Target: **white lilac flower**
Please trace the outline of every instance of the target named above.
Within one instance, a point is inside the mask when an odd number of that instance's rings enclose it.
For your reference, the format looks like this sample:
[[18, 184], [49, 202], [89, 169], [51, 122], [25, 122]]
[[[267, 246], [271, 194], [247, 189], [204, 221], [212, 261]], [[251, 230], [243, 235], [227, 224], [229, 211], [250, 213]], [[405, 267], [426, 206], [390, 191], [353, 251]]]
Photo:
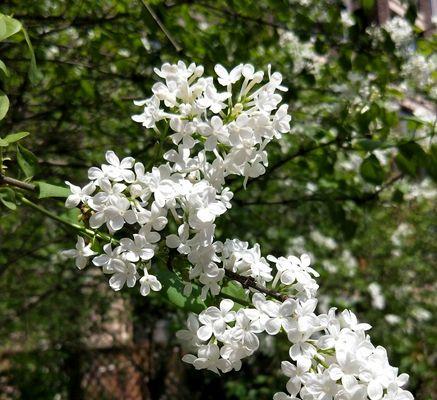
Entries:
[[406, 19], [396, 16], [385, 23], [384, 28], [389, 34], [394, 43], [399, 47], [405, 46], [407, 44], [413, 39], [413, 31], [411, 26]]
[[111, 233], [118, 230], [122, 229], [125, 223], [124, 214], [127, 210], [130, 205], [128, 199], [121, 199], [116, 205], [104, 206], [106, 205], [96, 206], [95, 208], [96, 212], [92, 215], [89, 221], [91, 228], [98, 228], [105, 224]]
[[300, 332], [297, 328], [297, 322], [295, 326], [288, 330], [287, 335], [288, 339], [292, 345], [289, 349], [289, 355], [292, 360], [296, 361], [300, 358], [310, 359], [316, 354], [317, 350], [316, 348], [309, 340], [312, 335], [313, 331]]
[[231, 311], [234, 305], [233, 300], [225, 299], [220, 302], [220, 308], [214, 307], [210, 307], [199, 315], [199, 321], [204, 325], [198, 329], [197, 334], [199, 338], [204, 341], [208, 340], [213, 334], [218, 337], [224, 333], [227, 327], [227, 323], [231, 322], [235, 320], [235, 312]]
[[373, 282], [368, 286], [368, 290], [371, 296], [371, 302], [373, 307], [380, 310], [385, 308], [385, 298], [382, 292], [381, 287], [377, 282]]
[[224, 359], [220, 357], [220, 352], [219, 347], [215, 344], [210, 344], [206, 345], [200, 345], [198, 352], [198, 356], [196, 357], [192, 355], [186, 355], [183, 357], [183, 361], [193, 364], [196, 369], [207, 369], [218, 374], [219, 370], [223, 372], [227, 372], [231, 369], [231, 365], [229, 361]]
[[107, 151], [105, 156], [107, 161], [110, 165], [108, 169], [108, 175], [112, 180], [117, 182], [124, 181], [128, 183], [132, 183], [134, 181], [135, 177], [134, 173], [132, 169], [134, 165], [134, 159], [131, 157], [127, 157], [121, 160], [119, 159], [113, 151]]
[[298, 358], [296, 365], [288, 361], [282, 361], [281, 366], [282, 373], [289, 378], [286, 386], [288, 393], [292, 396], [296, 396], [299, 392], [301, 388], [302, 384], [302, 379], [305, 375], [311, 366], [311, 362], [306, 358]]
[[151, 290], [155, 291], [159, 291], [162, 289], [162, 285], [160, 281], [158, 280], [156, 276], [149, 274], [147, 270], [145, 268], [144, 270], [144, 276], [140, 278], [140, 291], [141, 295], [146, 296], [150, 293]]
[[222, 86], [226, 86], [231, 85], [235, 83], [240, 79], [241, 75], [242, 65], [235, 66], [229, 73], [222, 65], [218, 64], [217, 64], [214, 69], [218, 77], [218, 81]]
[[276, 335], [282, 327], [286, 332], [292, 327], [293, 321], [293, 314], [296, 308], [296, 301], [292, 299], [288, 299], [281, 304], [275, 304], [275, 308], [274, 306], [267, 310], [270, 317], [265, 324], [265, 329], [268, 334], [272, 335]]
[[282, 392], [278, 392], [274, 394], [273, 399], [274, 400], [297, 400], [299, 399], [293, 396], [285, 394], [287, 393]]
[[113, 263], [113, 274], [109, 280], [109, 285], [113, 290], [118, 291], [122, 289], [125, 284], [130, 288], [134, 286], [136, 282], [139, 277], [135, 264], [128, 261], [122, 261]]
[[154, 255], [154, 246], [147, 242], [146, 238], [143, 235], [135, 234], [133, 236], [133, 240], [129, 238], [122, 238], [120, 241], [121, 247], [121, 251], [124, 252], [125, 259], [131, 262], [136, 262], [140, 260], [146, 261], [151, 259]]
[[78, 236], [76, 245], [76, 249], [66, 250], [62, 252], [63, 255], [70, 258], [75, 258], [75, 263], [77, 268], [82, 269], [87, 265], [89, 257], [94, 256], [92, 255], [98, 254], [91, 249], [91, 244], [86, 244], [84, 239], [82, 237]]
[[134, 104], [138, 106], [145, 106], [142, 114], [134, 115], [132, 116], [132, 120], [136, 122], [140, 123], [146, 128], [151, 128], [155, 127], [156, 123], [164, 118], [165, 116], [164, 112], [160, 108], [160, 103], [157, 97], [153, 97], [144, 101], [135, 101]]
[[67, 181], [65, 182], [70, 188], [71, 194], [67, 198], [65, 204], [66, 208], [73, 208], [77, 206], [81, 203], [86, 203], [90, 199], [92, 194], [96, 188], [94, 182], [90, 182], [82, 188], [78, 186], [72, 184]]
[[189, 313], [187, 320], [187, 325], [186, 323], [187, 329], [185, 330], [180, 330], [176, 332], [176, 336], [181, 340], [191, 347], [199, 345], [201, 342], [198, 337], [197, 333], [200, 326], [199, 321], [195, 313]]
[[322, 372], [324, 373], [307, 373], [303, 379], [305, 386], [305, 392], [313, 396], [313, 398], [327, 400], [332, 400], [335, 398], [341, 387], [341, 386], [331, 379], [327, 371]]
[[122, 250], [120, 246], [114, 249], [113, 250], [110, 243], [103, 245], [104, 253], [97, 256], [93, 258], [93, 264], [97, 266], [103, 266], [103, 273], [114, 273], [114, 263], [122, 261], [120, 255]]
[[178, 235], [174, 234], [171, 234], [166, 237], [166, 243], [167, 247], [172, 248], [176, 248], [180, 254], [189, 254], [190, 249], [187, 243], [189, 236], [189, 225], [185, 223], [186, 224], [181, 224], [178, 228]]
[[366, 323], [358, 323], [357, 317], [356, 316], [352, 311], [348, 310], [344, 310], [341, 315], [342, 319], [342, 323], [347, 327], [354, 331], [365, 331], [370, 329], [372, 326]]
[[252, 350], [257, 349], [259, 344], [259, 340], [255, 333], [259, 333], [259, 326], [252, 321], [243, 310], [238, 310], [236, 317], [236, 322], [235, 326], [232, 330], [231, 336], [241, 342], [248, 350]]

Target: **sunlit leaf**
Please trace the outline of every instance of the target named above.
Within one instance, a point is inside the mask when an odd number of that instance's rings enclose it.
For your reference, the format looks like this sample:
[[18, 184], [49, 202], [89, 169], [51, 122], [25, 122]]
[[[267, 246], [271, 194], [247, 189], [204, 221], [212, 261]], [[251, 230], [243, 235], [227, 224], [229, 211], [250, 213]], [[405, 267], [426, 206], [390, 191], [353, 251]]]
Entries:
[[6, 115], [9, 108], [9, 100], [7, 96], [4, 92], [0, 91], [0, 120], [2, 120], [5, 116]]
[[0, 202], [6, 207], [11, 210], [15, 210], [17, 208], [15, 200], [15, 192], [10, 188], [5, 187], [1, 187], [0, 190]]
[[0, 71], [7, 77], [9, 76], [9, 72], [5, 64], [1, 59], [0, 62]]
[[2, 41], [20, 31], [22, 27], [21, 23], [17, 20], [9, 16], [3, 15], [5, 14], [0, 14], [0, 41]]
[[[25, 137], [26, 137], [31, 133], [27, 132], [19, 132], [11, 134], [7, 135], [4, 139], [3, 137], [1, 143], [0, 141], [0, 146], [6, 146], [18, 141]], [[6, 144], [1, 144], [4, 143]]]
[[38, 197], [41, 198], [64, 198], [68, 197], [71, 193], [70, 189], [64, 186], [59, 186], [51, 184], [44, 182], [36, 182], [37, 186], [39, 190], [39, 194]]

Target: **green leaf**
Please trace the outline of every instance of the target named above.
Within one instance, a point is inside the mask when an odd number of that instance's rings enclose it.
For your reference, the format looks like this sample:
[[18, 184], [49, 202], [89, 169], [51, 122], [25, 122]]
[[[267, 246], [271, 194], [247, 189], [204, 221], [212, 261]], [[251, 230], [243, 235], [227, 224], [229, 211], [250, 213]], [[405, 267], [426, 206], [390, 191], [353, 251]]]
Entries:
[[363, 7], [366, 11], [369, 11], [373, 9], [375, 2], [375, 0], [361, 0], [361, 3]]
[[65, 211], [59, 215], [61, 218], [72, 223], [73, 224], [77, 224], [81, 215], [81, 213], [80, 209], [76, 207], [76, 208], [69, 209], [65, 208]]
[[24, 37], [29, 49], [31, 62], [30, 61], [29, 76], [30, 81], [34, 84], [40, 81], [42, 77], [40, 72], [37, 67], [36, 62], [35, 54], [28, 34], [25, 28], [23, 27], [22, 29]]
[[90, 81], [86, 80], [81, 80], [80, 83], [81, 88], [83, 89], [86, 95], [90, 97], [94, 97], [95, 94], [94, 89]]
[[226, 296], [227, 296], [232, 299], [235, 303], [236, 308], [238, 309], [242, 307], [246, 304], [248, 304], [248, 300], [247, 296], [243, 287], [232, 281], [230, 281], [222, 288], [221, 293], [222, 293]]
[[393, 192], [392, 199], [392, 201], [399, 204], [403, 202], [404, 194], [401, 190], [397, 189]]
[[[29, 77], [31, 82], [35, 84], [41, 79], [41, 75], [37, 67], [36, 62], [35, 54], [28, 34], [26, 30], [19, 21], [11, 17], [7, 16], [3, 14], [0, 14], [0, 41], [4, 40], [4, 39], [17, 33], [21, 30], [22, 31], [30, 53], [30, 58]], [[4, 71], [7, 76], [7, 71], [3, 62], [3, 67], [0, 66], [0, 69]]]
[[0, 38], [5, 36], [6, 34], [6, 24], [4, 20], [4, 15], [2, 14], [0, 14]]
[[421, 162], [423, 162], [425, 155], [426, 154], [422, 148], [418, 143], [414, 142], [408, 142], [399, 146], [399, 151], [406, 157], [410, 158], [414, 158]]
[[399, 152], [395, 158], [396, 163], [400, 170], [412, 176], [416, 176], [419, 172], [422, 167], [426, 167], [428, 156], [421, 147], [420, 145], [415, 142], [408, 142], [398, 146]]
[[363, 178], [367, 181], [374, 184], [381, 184], [385, 177], [385, 173], [379, 161], [376, 156], [372, 154], [368, 158], [364, 159], [360, 167], [360, 173]]
[[0, 188], [0, 202], [5, 206], [11, 210], [16, 210], [17, 206], [16, 205], [15, 197], [15, 193], [11, 188], [3, 187], [4, 188]]
[[368, 151], [372, 151], [379, 147], [383, 146], [384, 142], [375, 140], [367, 139], [358, 139], [356, 143], [358, 147], [364, 150]]
[[429, 151], [426, 164], [426, 168], [428, 173], [432, 178], [435, 181], [437, 181], [437, 145], [431, 145]]
[[6, 137], [1, 139], [0, 144], [0, 146], [7, 146], [22, 139], [22, 138], [26, 137], [31, 133], [27, 132], [17, 132], [19, 133], [15, 133], [7, 135]]
[[205, 309], [208, 306], [200, 298], [200, 289], [195, 285], [193, 285], [193, 291], [188, 297], [183, 294], [184, 286], [183, 282], [176, 273], [165, 268], [162, 267], [158, 269], [156, 274], [163, 287], [163, 291], [170, 302], [178, 307], [188, 311], [198, 313]]
[[0, 72], [1, 70], [6, 77], [10, 76], [9, 75], [9, 72], [5, 64], [1, 59], [0, 62]]
[[11, 17], [7, 16], [3, 14], [0, 14], [0, 41], [2, 41], [18, 32], [22, 29], [22, 27], [21, 23], [17, 20]]
[[31, 152], [22, 146], [18, 144], [17, 151], [17, 161], [20, 168], [23, 172], [26, 178], [29, 178], [34, 176], [37, 170], [38, 166], [38, 161], [35, 155]]
[[409, 175], [410, 175], [414, 176], [416, 173], [416, 169], [413, 163], [400, 153], [396, 155], [395, 160], [397, 167], [403, 172]]
[[9, 108], [9, 100], [7, 96], [4, 92], [0, 91], [0, 120], [2, 120], [5, 116]]
[[64, 198], [68, 197], [71, 193], [70, 189], [64, 186], [59, 186], [51, 184], [44, 182], [36, 182], [37, 185], [39, 189], [39, 193], [38, 197], [41, 199], [42, 198]]

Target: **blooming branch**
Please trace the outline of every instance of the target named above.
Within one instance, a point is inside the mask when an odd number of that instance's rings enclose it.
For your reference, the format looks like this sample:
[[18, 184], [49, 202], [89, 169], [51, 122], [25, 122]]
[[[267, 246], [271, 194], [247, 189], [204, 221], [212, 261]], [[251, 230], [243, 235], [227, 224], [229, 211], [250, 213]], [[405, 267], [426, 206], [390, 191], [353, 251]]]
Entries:
[[[305, 400], [412, 399], [411, 394], [402, 389], [408, 378], [389, 365], [385, 348], [373, 346], [366, 332], [371, 325], [358, 322], [354, 314], [347, 309], [337, 316], [335, 308], [326, 314], [316, 315], [318, 285], [314, 278], [320, 275], [313, 269], [308, 255], [281, 257], [263, 256], [259, 244], [252, 246], [237, 239], [215, 240], [215, 220], [232, 206], [233, 193], [225, 184], [230, 175], [243, 177], [245, 188], [248, 181], [264, 174], [268, 163], [266, 148], [269, 142], [289, 132], [291, 119], [279, 93], [288, 90], [282, 86], [282, 74], [268, 72], [267, 79], [251, 65], [242, 63], [229, 71], [219, 64], [215, 66], [217, 87], [213, 77], [204, 77], [204, 67], [180, 62], [174, 65], [165, 64], [154, 72], [163, 80], [152, 86], [153, 96], [134, 103], [143, 109], [133, 120], [171, 141], [173, 147], [164, 153], [162, 163], [147, 171], [144, 165], [130, 157], [121, 159], [112, 151], [106, 152], [106, 164], [90, 168], [88, 174], [90, 182], [82, 188], [68, 182], [71, 192], [65, 206], [72, 208], [81, 205], [87, 230], [97, 233], [92, 244], [79, 235], [76, 249], [65, 251], [64, 255], [75, 258], [77, 268], [84, 269], [89, 259], [106, 274], [110, 275], [109, 284], [114, 290], [136, 287], [138, 280], [142, 296], [162, 290], [157, 263], [165, 249], [173, 272], [184, 279], [184, 294], [189, 297], [194, 283], [201, 288], [201, 299], [214, 298], [222, 293], [227, 278], [239, 286], [251, 303], [239, 308], [228, 298], [196, 315], [189, 314], [186, 329], [176, 334], [185, 343], [188, 353], [182, 359], [197, 369], [226, 372], [241, 369], [243, 359], [253, 354], [260, 347], [259, 334], [275, 335], [284, 332], [290, 345], [288, 357], [282, 364], [282, 371], [288, 379], [287, 392], [275, 393], [274, 400], [292, 400], [299, 396]], [[174, 266], [171, 261], [175, 252], [188, 263]]]

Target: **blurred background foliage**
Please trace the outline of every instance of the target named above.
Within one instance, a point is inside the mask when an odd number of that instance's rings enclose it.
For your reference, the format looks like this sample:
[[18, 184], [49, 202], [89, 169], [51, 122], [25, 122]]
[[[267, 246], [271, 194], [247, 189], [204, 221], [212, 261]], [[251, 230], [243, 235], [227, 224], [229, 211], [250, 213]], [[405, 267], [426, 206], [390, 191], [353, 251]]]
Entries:
[[[217, 62], [229, 67], [239, 63], [251, 63], [265, 71], [268, 64], [282, 73], [289, 91], [283, 95], [293, 116], [291, 133], [268, 148], [270, 166], [265, 175], [249, 182], [245, 191], [239, 179], [229, 184], [235, 195], [232, 209], [218, 221], [218, 238], [236, 237], [261, 244], [266, 254], [310, 253], [320, 275], [320, 312], [331, 306], [353, 308], [362, 320], [372, 323], [373, 342], [387, 347], [393, 365], [410, 374], [410, 389], [419, 400], [435, 396], [436, 330], [435, 326], [437, 237], [436, 209], [437, 149], [435, 142], [436, 41], [428, 29], [414, 25], [419, 10], [415, 3], [404, 3], [406, 27], [393, 27], [388, 20], [381, 26], [380, 1], [346, 2], [331, 0], [219, 0], [211, 1], [179, 0], [131, 1], [127, 0], [27, 1], [3, 0], [0, 12], [18, 19], [28, 32], [35, 54], [38, 71], [32, 63], [30, 50], [21, 32], [0, 42], [0, 58], [8, 69], [0, 68], [0, 90], [9, 97], [9, 110], [0, 124], [0, 138], [15, 131], [32, 133], [20, 141], [18, 153], [16, 143], [2, 146], [6, 176], [61, 185], [66, 179], [80, 185], [86, 182], [87, 167], [101, 163], [107, 148], [152, 164], [157, 150], [156, 137], [131, 121], [129, 116], [138, 112], [131, 100], [148, 97], [154, 80], [153, 67], [180, 59], [204, 65], [209, 73]], [[279, 385], [278, 363], [286, 349], [267, 341], [265, 352], [245, 363], [241, 372], [218, 377], [182, 366], [174, 334], [187, 315], [157, 296], [141, 300], [134, 292], [115, 293], [108, 289], [105, 278], [91, 269], [80, 273], [58, 255], [61, 249], [73, 247], [74, 235], [55, 222], [21, 204], [15, 210], [0, 208], [0, 375], [0, 398], [53, 399], [75, 398], [214, 399], [268, 399]], [[125, 386], [126, 395], [109, 390], [104, 396], [87, 393], [87, 366], [100, 368], [96, 351], [125, 351], [142, 346], [147, 357], [136, 362], [141, 392], [137, 398], [122, 371], [116, 373], [121, 387]], [[56, 214], [74, 219], [55, 198], [38, 201]], [[15, 208], [13, 196], [4, 186], [0, 191], [3, 205]], [[157, 25], [157, 19], [166, 27], [167, 33]]]

